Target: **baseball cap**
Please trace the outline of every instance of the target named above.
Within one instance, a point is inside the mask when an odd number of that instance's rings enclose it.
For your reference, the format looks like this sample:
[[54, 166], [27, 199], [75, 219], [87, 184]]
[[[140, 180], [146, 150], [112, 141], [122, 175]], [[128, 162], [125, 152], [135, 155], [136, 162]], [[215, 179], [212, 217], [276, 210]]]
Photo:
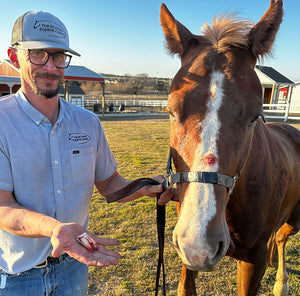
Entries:
[[12, 35], [11, 46], [18, 45], [16, 44], [22, 45], [30, 49], [38, 49], [55, 48], [62, 49], [71, 53], [75, 55], [80, 56], [80, 54], [73, 50], [69, 46], [69, 37], [68, 32], [65, 26], [58, 18], [51, 14], [47, 12], [41, 11], [29, 11], [24, 14], [17, 19], [15, 23], [13, 28]]

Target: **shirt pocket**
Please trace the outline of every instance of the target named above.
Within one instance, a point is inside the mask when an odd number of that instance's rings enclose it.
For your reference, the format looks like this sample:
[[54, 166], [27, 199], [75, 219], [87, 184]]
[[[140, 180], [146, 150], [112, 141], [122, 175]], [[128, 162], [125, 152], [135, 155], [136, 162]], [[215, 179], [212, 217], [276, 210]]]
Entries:
[[95, 158], [96, 160], [95, 151], [95, 147], [79, 147], [81, 148], [76, 148], [70, 149], [69, 153], [70, 153], [72, 176], [73, 183], [76, 184], [93, 185], [95, 180]]

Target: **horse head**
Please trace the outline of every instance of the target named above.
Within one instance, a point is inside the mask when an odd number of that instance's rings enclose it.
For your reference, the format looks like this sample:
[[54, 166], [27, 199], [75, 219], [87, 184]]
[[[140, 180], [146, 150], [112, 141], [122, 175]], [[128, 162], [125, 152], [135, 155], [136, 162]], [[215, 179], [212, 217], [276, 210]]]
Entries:
[[[199, 171], [204, 172], [215, 172], [233, 177], [239, 175], [242, 171], [247, 159], [256, 125], [262, 110], [262, 88], [254, 69], [258, 57], [269, 53], [282, 19], [282, 0], [271, 0], [270, 7], [260, 21], [255, 25], [250, 21], [237, 18], [235, 15], [223, 15], [214, 19], [212, 26], [205, 24], [201, 35], [194, 35], [173, 16], [163, 3], [161, 9], [161, 22], [165, 35], [169, 51], [180, 56], [182, 66], [175, 76], [173, 80], [168, 100], [168, 109], [170, 116], [170, 142], [173, 161], [177, 172]], [[221, 185], [195, 182], [177, 184], [180, 206], [180, 213], [174, 232], [174, 244], [184, 264], [189, 269], [206, 271], [212, 269], [227, 253], [231, 240], [227, 219], [226, 210], [230, 196], [227, 188]]]

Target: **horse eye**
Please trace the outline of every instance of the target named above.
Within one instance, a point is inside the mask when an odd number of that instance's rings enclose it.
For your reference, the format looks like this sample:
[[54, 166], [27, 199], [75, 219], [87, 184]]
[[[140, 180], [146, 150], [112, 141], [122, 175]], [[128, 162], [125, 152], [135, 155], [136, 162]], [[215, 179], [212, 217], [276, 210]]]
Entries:
[[174, 114], [172, 110], [173, 109], [167, 108], [167, 110], [171, 118], [174, 120], [176, 119]]

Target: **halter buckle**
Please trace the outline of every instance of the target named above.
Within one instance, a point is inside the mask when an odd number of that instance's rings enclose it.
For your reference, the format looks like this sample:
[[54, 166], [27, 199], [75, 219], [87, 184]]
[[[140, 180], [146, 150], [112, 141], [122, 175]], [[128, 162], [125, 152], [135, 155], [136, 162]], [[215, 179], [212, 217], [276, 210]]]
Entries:
[[164, 180], [162, 184], [164, 190], [168, 190], [173, 188], [173, 184], [171, 183], [171, 179], [170, 175], [167, 175], [164, 179]]
[[231, 188], [229, 188], [229, 193], [228, 191], [230, 197], [232, 195], [235, 188], [236, 183], [240, 176], [240, 172], [239, 174], [233, 177], [233, 184]]

